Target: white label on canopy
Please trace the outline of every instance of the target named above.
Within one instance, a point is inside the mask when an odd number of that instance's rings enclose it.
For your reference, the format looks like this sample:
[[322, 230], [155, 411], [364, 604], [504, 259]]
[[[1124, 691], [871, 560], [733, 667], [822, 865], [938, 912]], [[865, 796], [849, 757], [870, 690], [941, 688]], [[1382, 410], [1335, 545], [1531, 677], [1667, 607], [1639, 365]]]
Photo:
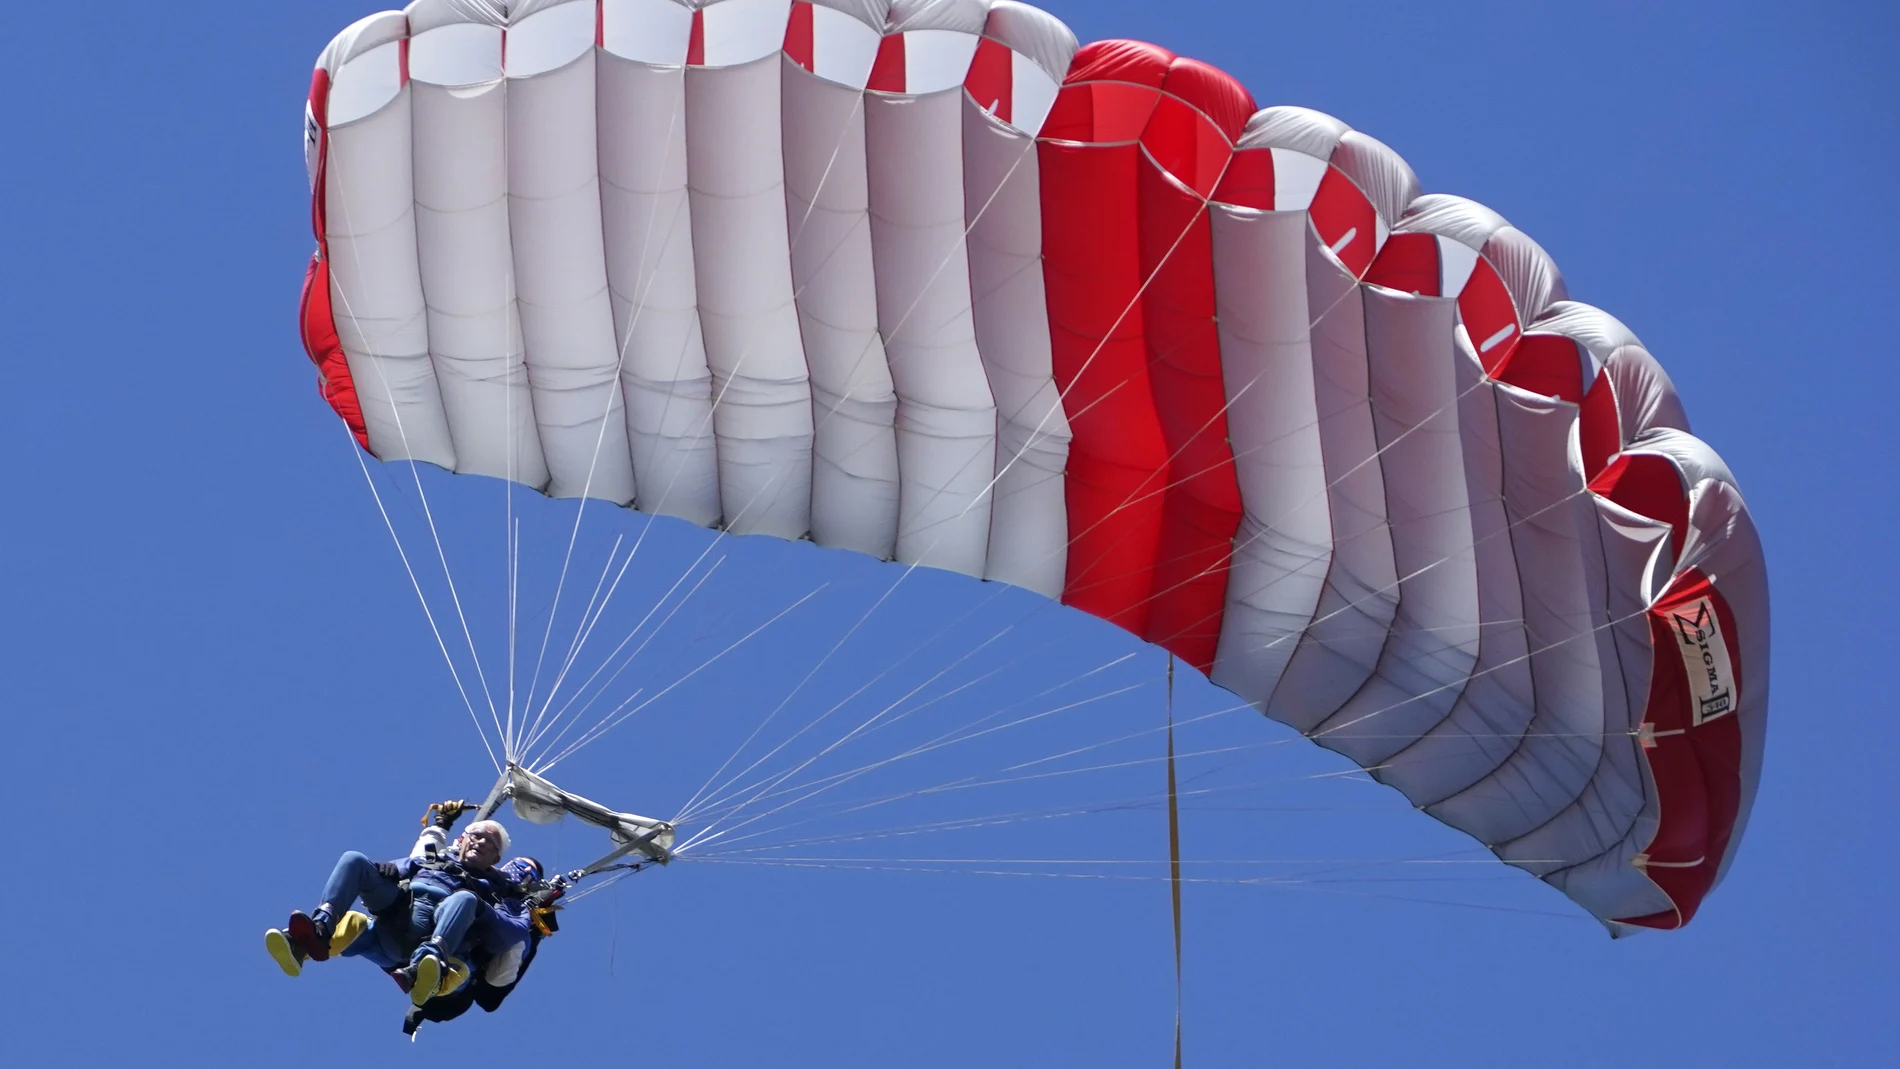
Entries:
[[1696, 726], [1732, 713], [1736, 707], [1736, 690], [1729, 650], [1711, 600], [1705, 596], [1685, 606], [1668, 611], [1669, 623], [1677, 638], [1693, 702], [1692, 723]]

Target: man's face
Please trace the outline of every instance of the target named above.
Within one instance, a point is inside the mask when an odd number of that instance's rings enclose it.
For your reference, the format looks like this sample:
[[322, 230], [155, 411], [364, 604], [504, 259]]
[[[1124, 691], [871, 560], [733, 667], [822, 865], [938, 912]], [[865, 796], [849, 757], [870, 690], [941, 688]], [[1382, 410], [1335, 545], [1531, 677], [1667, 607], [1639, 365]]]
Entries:
[[459, 841], [459, 856], [464, 863], [479, 868], [488, 868], [498, 863], [501, 857], [501, 845], [499, 837], [486, 828], [472, 827], [463, 833]]

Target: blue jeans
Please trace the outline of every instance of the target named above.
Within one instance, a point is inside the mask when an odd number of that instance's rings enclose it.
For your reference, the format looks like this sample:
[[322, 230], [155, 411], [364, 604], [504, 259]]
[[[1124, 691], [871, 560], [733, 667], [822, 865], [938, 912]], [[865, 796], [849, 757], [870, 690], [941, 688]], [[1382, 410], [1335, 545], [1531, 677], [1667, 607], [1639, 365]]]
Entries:
[[371, 930], [346, 948], [343, 956], [364, 957], [386, 970], [413, 963], [421, 954], [421, 944], [433, 937], [444, 954], [464, 958], [469, 930], [481, 904], [474, 894], [465, 890], [442, 896], [431, 888], [416, 886], [406, 913], [397, 909], [402, 892], [398, 882], [380, 874], [368, 856], [353, 851], [341, 855], [320, 899], [335, 921], [359, 900], [376, 918]]

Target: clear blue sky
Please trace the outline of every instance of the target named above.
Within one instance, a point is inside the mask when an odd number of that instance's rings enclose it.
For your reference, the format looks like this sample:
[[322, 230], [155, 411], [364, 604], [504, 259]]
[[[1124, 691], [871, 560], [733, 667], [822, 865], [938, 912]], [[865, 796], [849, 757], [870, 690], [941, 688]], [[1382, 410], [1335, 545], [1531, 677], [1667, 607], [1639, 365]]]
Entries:
[[[504, 1013], [426, 1030], [419, 1048], [398, 1044], [402, 1000], [387, 980], [350, 961], [286, 980], [260, 952], [260, 931], [311, 900], [339, 850], [400, 854], [426, 801], [485, 790], [493, 775], [294, 331], [297, 290], [311, 243], [299, 137], [311, 62], [333, 33], [370, 9], [360, 1], [119, 3], [14, 8], [0, 61], [6, 410], [0, 437], [16, 468], [0, 537], [0, 657], [13, 833], [0, 1033], [17, 1064], [332, 1065], [427, 1054], [697, 1065], [1166, 1065], [1174, 997], [1156, 735], [1145, 734], [1059, 767], [1129, 762], [1120, 768], [928, 796], [853, 815], [824, 812], [784, 838], [1136, 800], [1122, 809], [941, 835], [813, 845], [803, 855], [858, 857], [873, 869], [681, 863], [581, 901]], [[1140, 36], [1226, 68], [1266, 103], [1321, 108], [1393, 145], [1433, 190], [1487, 202], [1550, 250], [1577, 296], [1622, 317], [1671, 370], [1696, 425], [1737, 472], [1767, 544], [1774, 600], [1774, 688], [1767, 770], [1740, 859], [1689, 930], [1613, 943], [1554, 892], [1497, 866], [1393, 864], [1474, 855], [1383, 788], [1335, 777], [1339, 763], [1247, 713], [1184, 729], [1184, 750], [1252, 748], [1183, 762], [1210, 792], [1184, 814], [1187, 888], [1185, 1022], [1188, 1065], [1862, 1065], [1900, 1062], [1892, 770], [1900, 748], [1890, 676], [1896, 645], [1894, 371], [1895, 10], [1876, 4], [1274, 4], [1235, 0], [1049, 0], [1083, 40]], [[1035, 608], [1033, 600], [921, 575], [787, 706], [786, 723], [807, 723], [939, 626], [970, 615], [838, 715], [862, 718], [921, 683], [926, 697], [993, 673], [814, 771], [848, 768], [1018, 700], [1030, 712], [1127, 687], [1141, 688], [847, 787], [860, 798], [947, 782], [1153, 727], [1160, 714], [1159, 657], [1103, 624], [1045, 610], [964, 663], [961, 653]], [[666, 817], [887, 587], [892, 572], [797, 547], [747, 545], [731, 555], [619, 686], [660, 688], [819, 582], [827, 592], [560, 768], [572, 788]], [[500, 493], [429, 483], [448, 525], [493, 531], [457, 561], [483, 643], [499, 642]], [[700, 533], [660, 524], [605, 627], [625, 631], [707, 542]], [[543, 591], [571, 508], [537, 499], [519, 503]], [[540, 856], [573, 865], [599, 845], [579, 830], [521, 829]], [[901, 871], [928, 857], [1030, 860], [1025, 876]], [[638, 516], [601, 514], [581, 539], [596, 572], [615, 532], [639, 534]], [[1195, 679], [1176, 694], [1183, 718], [1222, 709], [1228, 696]], [[1047, 697], [1033, 696], [1131, 652], [1135, 657]], [[395, 511], [413, 537], [413, 487]]]

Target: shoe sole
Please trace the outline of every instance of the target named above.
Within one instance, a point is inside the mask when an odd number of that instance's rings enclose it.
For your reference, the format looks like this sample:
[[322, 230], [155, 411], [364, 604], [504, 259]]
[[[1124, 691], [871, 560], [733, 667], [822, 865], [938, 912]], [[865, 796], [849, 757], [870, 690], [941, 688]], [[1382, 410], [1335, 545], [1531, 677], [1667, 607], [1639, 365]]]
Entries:
[[328, 959], [330, 951], [329, 940], [317, 938], [313, 919], [299, 911], [292, 914], [286, 928], [285, 934], [292, 947], [302, 952], [307, 960], [322, 962]]
[[438, 993], [442, 975], [440, 962], [432, 956], [426, 956], [416, 965], [416, 971], [410, 993], [412, 1004], [420, 1008]]
[[276, 929], [269, 929], [265, 937], [265, 946], [268, 953], [287, 976], [298, 977], [301, 972], [301, 964], [285, 933]]

